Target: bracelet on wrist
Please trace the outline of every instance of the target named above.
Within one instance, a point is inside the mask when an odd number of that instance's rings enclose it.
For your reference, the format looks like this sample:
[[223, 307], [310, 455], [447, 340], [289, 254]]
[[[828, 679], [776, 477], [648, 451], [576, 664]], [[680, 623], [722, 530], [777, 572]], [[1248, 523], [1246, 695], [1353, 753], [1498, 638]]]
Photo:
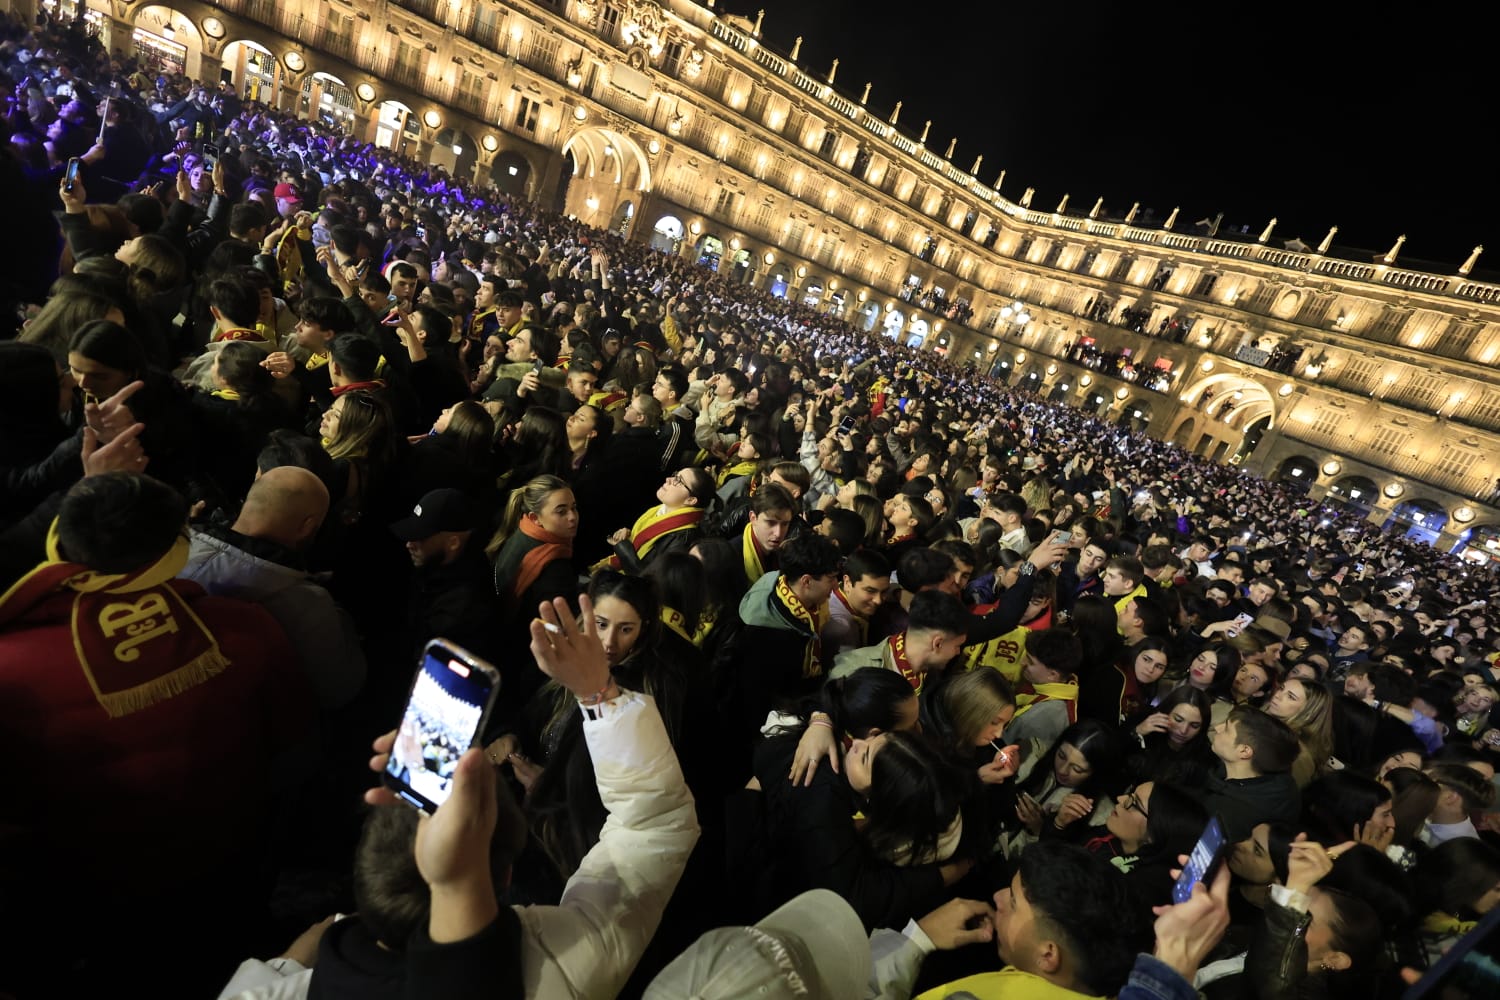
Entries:
[[832, 731], [833, 727], [831, 720], [825, 716], [824, 717], [814, 716], [809, 721], [809, 726], [814, 726], [826, 728]]
[[619, 690], [612, 676], [600, 690], [587, 697], [579, 697], [577, 702], [586, 707], [596, 707], [618, 696]]

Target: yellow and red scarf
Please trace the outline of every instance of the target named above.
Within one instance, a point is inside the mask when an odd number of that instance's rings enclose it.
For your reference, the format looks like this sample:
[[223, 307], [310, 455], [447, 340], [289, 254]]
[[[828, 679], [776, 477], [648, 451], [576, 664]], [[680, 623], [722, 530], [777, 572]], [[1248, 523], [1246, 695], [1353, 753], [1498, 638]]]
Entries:
[[[671, 509], [662, 505], [649, 509], [638, 518], [631, 531], [630, 541], [638, 556], [643, 560], [658, 541], [669, 534], [694, 528], [701, 522], [705, 512], [696, 507], [683, 507]], [[622, 568], [618, 556], [612, 556], [609, 561], [609, 567], [618, 571]]]
[[920, 694], [925, 680], [925, 672], [918, 671], [912, 666], [906, 650], [907, 632], [903, 631], [890, 638], [888, 647], [892, 666], [911, 686], [914, 692]]
[[190, 545], [185, 534], [152, 565], [127, 573], [101, 573], [61, 558], [55, 519], [49, 530], [46, 545], [47, 558], [0, 596], [0, 629], [62, 590], [75, 592], [69, 619], [75, 655], [101, 708], [113, 719], [140, 711], [208, 681], [230, 665], [215, 637], [189, 606], [172, 582], [187, 562]]
[[833, 599], [837, 599], [848, 612], [850, 621], [854, 623], [858, 633], [859, 641], [853, 648], [859, 648], [868, 644], [868, 620], [855, 612], [846, 596], [842, 594], [841, 588], [836, 587], [833, 593]]
[[754, 535], [753, 528], [753, 522], [744, 528], [742, 538], [742, 557], [747, 580], [751, 584], [755, 583], [768, 570], [765, 564], [767, 555]]
[[239, 341], [253, 343], [271, 343], [272, 339], [259, 326], [254, 329], [240, 328], [236, 327], [216, 330], [213, 336], [213, 342]]
[[1073, 681], [1037, 684], [1023, 683], [1016, 691], [1017, 710], [1013, 718], [1019, 718], [1037, 704], [1047, 701], [1058, 701], [1066, 703], [1068, 725], [1077, 721], [1078, 683]]
[[660, 617], [664, 626], [688, 642], [696, 646], [701, 645], [702, 635], [696, 630], [690, 630], [688, 621], [685, 615], [676, 609], [663, 604]]
[[780, 602], [797, 622], [809, 633], [811, 638], [802, 666], [803, 679], [821, 676], [825, 672], [821, 662], [821, 647], [820, 634], [826, 619], [826, 607], [810, 610], [794, 592], [783, 574], [777, 578], [773, 597]]

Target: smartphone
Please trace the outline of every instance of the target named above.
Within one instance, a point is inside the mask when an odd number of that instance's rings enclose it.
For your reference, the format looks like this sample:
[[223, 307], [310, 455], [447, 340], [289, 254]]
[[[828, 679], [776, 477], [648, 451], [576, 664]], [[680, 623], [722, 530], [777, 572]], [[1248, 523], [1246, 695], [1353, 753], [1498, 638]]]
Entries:
[[1253, 616], [1247, 613], [1241, 613], [1232, 620], [1234, 630], [1242, 630], [1246, 627], [1251, 624], [1253, 620]]
[[540, 358], [533, 361], [532, 370], [533, 372], [539, 375], [541, 374], [545, 367], [544, 363]]
[[1191, 897], [1193, 886], [1211, 877], [1223, 855], [1226, 845], [1226, 839], [1221, 825], [1216, 816], [1209, 820], [1204, 832], [1194, 847], [1173, 888], [1173, 900], [1178, 903], [1185, 902]]
[[216, 144], [205, 142], [201, 148], [201, 158], [205, 171], [211, 172], [217, 164], [219, 155], [219, 150]]
[[855, 425], [854, 417], [850, 416], [845, 416], [841, 421], [838, 427], [838, 436], [843, 436], [852, 433]]
[[459, 760], [480, 736], [500, 689], [500, 675], [492, 665], [444, 639], [438, 638], [427, 643], [411, 687], [382, 783], [410, 805], [431, 814], [451, 795], [454, 772]]
[[420, 225], [415, 227], [415, 234], [418, 239], [425, 240], [427, 235], [426, 227]]
[[1068, 531], [1057, 531], [1053, 536], [1051, 540], [1052, 544], [1067, 544], [1071, 542], [1071, 533]]
[[75, 189], [76, 183], [81, 165], [81, 160], [76, 157], [68, 159], [64, 179], [64, 190], [70, 193]]

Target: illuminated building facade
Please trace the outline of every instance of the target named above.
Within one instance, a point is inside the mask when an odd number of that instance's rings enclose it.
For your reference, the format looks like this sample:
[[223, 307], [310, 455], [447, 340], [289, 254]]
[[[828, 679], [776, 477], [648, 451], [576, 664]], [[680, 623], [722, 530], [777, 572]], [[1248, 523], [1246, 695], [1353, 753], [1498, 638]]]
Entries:
[[[759, 43], [761, 25], [685, 0], [542, 0], [508, 5], [486, 0], [223, 0], [216, 4], [85, 0], [91, 23], [111, 49], [140, 52], [206, 81], [229, 79], [244, 93], [298, 114], [335, 120], [359, 137], [427, 159], [787, 297], [1122, 423], [1135, 424], [1201, 455], [1243, 465], [1441, 545], [1500, 558], [1500, 387], [1491, 376], [1500, 353], [1500, 287], [1470, 278], [1479, 251], [1450, 275], [1402, 269], [1399, 248], [1362, 261], [1341, 257], [1329, 238], [1317, 247], [1283, 244], [1270, 225], [1257, 238], [1193, 235], [1173, 215], [1160, 226], [1073, 210], [1032, 206], [1029, 190], [1014, 200], [966, 168], [898, 116], [869, 111], [870, 87], [856, 98], [838, 89], [837, 64], [816, 71]], [[28, 17], [36, 0], [10, 1]]]

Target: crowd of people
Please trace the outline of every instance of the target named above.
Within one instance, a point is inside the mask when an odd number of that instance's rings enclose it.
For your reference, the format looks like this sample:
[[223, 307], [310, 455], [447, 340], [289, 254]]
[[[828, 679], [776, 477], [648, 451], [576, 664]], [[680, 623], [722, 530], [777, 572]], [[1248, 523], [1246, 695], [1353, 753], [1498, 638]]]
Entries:
[[[1500, 903], [1496, 574], [1307, 499], [1295, 490], [989, 380], [975, 371], [312, 123], [104, 51], [74, 24], [5, 25], [0, 60], [15, 85], [6, 171], [32, 194], [12, 243], [34, 250], [6, 274], [15, 328], [0, 344], [0, 505], [0, 743], [12, 764], [0, 871], [1, 989], [20, 997], [93, 994], [133, 973], [160, 996], [904, 997], [912, 998], [1390, 996]], [[442, 767], [453, 795], [427, 816], [377, 786], [389, 759], [423, 760], [394, 734], [423, 647], [437, 636], [495, 665], [503, 683], [472, 749]], [[1213, 818], [1230, 842], [1221, 867], [1187, 894], [1177, 873]]]

